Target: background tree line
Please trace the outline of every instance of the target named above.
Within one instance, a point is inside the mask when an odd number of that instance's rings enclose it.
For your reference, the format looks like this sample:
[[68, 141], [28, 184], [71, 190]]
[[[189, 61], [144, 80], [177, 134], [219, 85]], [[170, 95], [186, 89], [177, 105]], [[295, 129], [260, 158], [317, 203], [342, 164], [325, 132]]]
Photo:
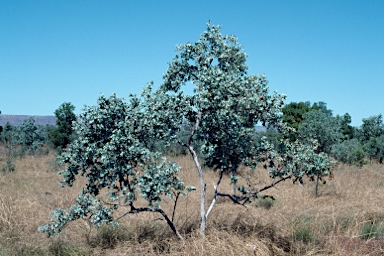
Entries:
[[327, 153], [339, 161], [344, 163], [358, 165], [360, 166], [366, 163], [378, 162], [383, 164], [384, 152], [384, 127], [382, 114], [362, 119], [363, 123], [360, 127], [355, 127], [351, 126], [351, 116], [347, 113], [341, 116], [338, 115], [334, 116], [332, 110], [328, 109], [326, 103], [322, 102], [315, 103], [311, 105], [310, 102], [291, 102], [283, 107], [283, 121], [296, 130], [289, 132], [287, 137], [291, 140], [298, 139], [305, 142], [310, 139], [316, 139], [320, 145], [318, 149], [319, 151]]
[[13, 162], [16, 157], [22, 157], [27, 154], [33, 155], [36, 154], [48, 154], [50, 149], [56, 150], [59, 152], [69, 144], [73, 138], [72, 131], [72, 122], [76, 120], [76, 116], [74, 113], [75, 107], [70, 103], [64, 103], [54, 112], [57, 119], [55, 126], [49, 125], [41, 125], [36, 123], [33, 117], [24, 120], [22, 124], [17, 126], [14, 126], [7, 122], [4, 127], [0, 126], [0, 141], [3, 146], [6, 161], [1, 168], [2, 172], [10, 172], [15, 171], [15, 166]]
[[[383, 163], [384, 157], [384, 126], [382, 114], [362, 119], [363, 123], [360, 127], [351, 126], [352, 118], [348, 113], [334, 116], [332, 110], [327, 108], [326, 102], [316, 102], [312, 104], [307, 102], [291, 102], [282, 108], [282, 121], [294, 129], [282, 135], [277, 129], [271, 128], [264, 131], [255, 132], [254, 136], [256, 140], [260, 140], [264, 136], [277, 147], [280, 139], [299, 140], [303, 142], [307, 142], [312, 139], [316, 139], [319, 144], [318, 152], [324, 152], [341, 162], [361, 166], [365, 164], [374, 162]], [[7, 161], [2, 167], [3, 171], [14, 171], [13, 159], [28, 154], [37, 154], [46, 153], [51, 149], [55, 149], [60, 152], [75, 138], [72, 132], [72, 122], [76, 120], [75, 108], [71, 103], [65, 102], [58, 107], [54, 113], [57, 119], [56, 126], [36, 124], [33, 118], [28, 119], [18, 126], [12, 126], [9, 122], [4, 126], [0, 126], [0, 139], [5, 151]], [[188, 153], [186, 148], [177, 143], [169, 144], [165, 141], [158, 140], [149, 143], [150, 148], [163, 151], [167, 155], [173, 156], [184, 155]], [[179, 133], [185, 140], [188, 135], [188, 126]], [[199, 141], [194, 141], [195, 148], [199, 148]]]

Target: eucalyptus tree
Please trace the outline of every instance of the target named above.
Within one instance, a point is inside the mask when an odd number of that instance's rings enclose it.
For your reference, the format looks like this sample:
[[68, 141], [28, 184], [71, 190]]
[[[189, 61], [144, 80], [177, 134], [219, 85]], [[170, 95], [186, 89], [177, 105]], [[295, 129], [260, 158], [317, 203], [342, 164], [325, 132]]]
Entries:
[[31, 117], [23, 121], [23, 123], [15, 128], [15, 141], [19, 144], [21, 145], [21, 149], [23, 150], [27, 149], [30, 153], [35, 153], [35, 152], [47, 139], [47, 132], [45, 127], [41, 125], [36, 124], [36, 123], [33, 117]]
[[[265, 137], [257, 141], [255, 134], [255, 125], [260, 124], [282, 130], [288, 129], [281, 121], [281, 110], [286, 96], [275, 93], [270, 96], [266, 77], [262, 75], [247, 75], [246, 55], [234, 36], [221, 35], [220, 27], [209, 24], [207, 29], [196, 43], [187, 43], [177, 47], [178, 54], [173, 60], [164, 76], [164, 83], [156, 90], [152, 90], [152, 82], [144, 88], [140, 98], [131, 95], [127, 103], [115, 96], [108, 98], [101, 96], [96, 107], [87, 107], [74, 124], [75, 139], [61, 155], [61, 161], [67, 166], [61, 173], [64, 178], [63, 185], [71, 186], [79, 174], [87, 177], [87, 185], [77, 199], [77, 204], [68, 210], [58, 209], [54, 211], [50, 224], [40, 227], [40, 231], [50, 235], [60, 232], [67, 222], [81, 218], [90, 218], [94, 224], [111, 223], [126, 215], [143, 211], [150, 211], [160, 213], [173, 231], [181, 238], [173, 222], [173, 216], [164, 212], [161, 208], [161, 201], [165, 195], [175, 200], [174, 211], [178, 197], [194, 187], [186, 187], [177, 175], [180, 168], [174, 163], [166, 161], [159, 153], [159, 148], [153, 146], [156, 141], [161, 141], [164, 148], [176, 142], [186, 148], [193, 158], [199, 180], [200, 192], [200, 232], [204, 237], [206, 226], [206, 221], [215, 204], [217, 197], [222, 196], [230, 198], [234, 203], [243, 205], [262, 192], [287, 179], [300, 179], [305, 176], [313, 177], [329, 175], [330, 165], [327, 155], [315, 153], [316, 145], [303, 145], [299, 143], [282, 142], [284, 145], [279, 152]], [[267, 163], [273, 183], [263, 186], [236, 186], [238, 178], [237, 169], [241, 163], [253, 167], [260, 161]], [[206, 184], [202, 167], [203, 162], [219, 170], [213, 198], [208, 207], [206, 197]], [[222, 193], [219, 188], [223, 175], [227, 172], [231, 174], [231, 182], [239, 193]], [[113, 217], [113, 212], [118, 207], [128, 207], [127, 212], [118, 217]], [[146, 200], [147, 205], [138, 207], [136, 198], [140, 195]], [[193, 88], [193, 94], [188, 94], [183, 91], [188, 86]], [[109, 191], [106, 198], [98, 194], [106, 189]]]
[[[197, 42], [177, 46], [177, 54], [169, 66], [167, 71], [164, 75], [164, 82], [156, 93], [151, 96], [149, 87], [146, 98], [154, 116], [159, 130], [166, 131], [165, 135], [187, 148], [193, 158], [200, 181], [200, 212], [201, 220], [200, 233], [204, 235], [206, 224], [206, 220], [216, 201], [217, 196], [228, 196], [236, 203], [247, 202], [251, 195], [256, 196], [262, 189], [258, 188], [253, 191], [249, 191], [243, 187], [235, 187], [238, 179], [237, 168], [241, 163], [254, 167], [258, 161], [267, 160], [263, 156], [266, 152], [263, 144], [259, 145], [253, 140], [256, 124], [260, 124], [286, 130], [285, 126], [282, 122], [281, 110], [286, 96], [275, 93], [270, 96], [267, 78], [263, 75], [248, 75], [247, 71], [246, 56], [242, 47], [235, 36], [222, 35], [220, 31], [221, 27], [208, 24], [207, 30], [202, 34]], [[214, 187], [215, 196], [206, 209], [206, 184], [200, 162], [192, 142], [198, 140], [201, 144], [200, 150], [203, 162], [219, 170], [218, 181]], [[233, 195], [226, 193], [220, 193], [218, 189], [223, 173], [229, 171], [231, 174], [231, 181], [235, 189]], [[179, 137], [181, 127], [189, 127], [190, 133], [186, 140]], [[288, 177], [287, 173], [276, 175], [271, 173], [271, 177], [283, 180]], [[193, 95], [184, 94], [185, 87], [193, 87]], [[236, 195], [236, 188], [242, 195]]]
[[316, 139], [319, 143], [318, 151], [323, 152], [330, 153], [331, 151], [332, 145], [336, 144], [342, 140], [343, 134], [341, 128], [340, 119], [335, 117], [321, 109], [317, 110], [311, 111], [304, 114], [304, 120], [300, 125], [298, 130], [299, 138], [304, 142], [312, 139]]

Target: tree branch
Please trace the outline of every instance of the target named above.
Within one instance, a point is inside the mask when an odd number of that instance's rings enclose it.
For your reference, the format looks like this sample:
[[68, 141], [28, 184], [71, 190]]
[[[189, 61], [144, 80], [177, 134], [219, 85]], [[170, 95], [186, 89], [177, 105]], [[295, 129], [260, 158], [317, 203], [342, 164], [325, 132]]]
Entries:
[[220, 175], [219, 179], [217, 183], [214, 187], [215, 191], [215, 194], [210, 206], [207, 211], [206, 214], [206, 218], [208, 218], [208, 216], [212, 210], [216, 202], [218, 194], [218, 187], [220, 184], [223, 176], [224, 170], [225, 169], [221, 169], [220, 174]]
[[246, 199], [248, 199], [252, 196], [237, 197], [233, 195], [224, 193], [217, 193], [217, 196], [227, 197], [232, 200], [235, 204], [243, 205], [243, 207], [245, 203], [242, 203], [240, 202]]
[[174, 221], [171, 221], [167, 215], [162, 209], [156, 208], [147, 207], [135, 208], [132, 203], [130, 204], [131, 210], [126, 212], [119, 216], [114, 219], [116, 221], [120, 219], [129, 214], [136, 214], [142, 212], [156, 212], [161, 214], [164, 218], [168, 225], [172, 230], [178, 237], [180, 240], [184, 240], [184, 239], [177, 230], [173, 222]]
[[265, 188], [260, 189], [256, 192], [255, 193], [257, 194], [268, 189], [273, 187], [279, 183], [288, 179], [292, 178], [292, 175], [290, 175], [284, 178], [282, 178], [276, 182], [272, 182], [270, 185], [263, 187]]
[[256, 191], [252, 192], [245, 196], [239, 197], [238, 197], [234, 195], [224, 193], [220, 193], [216, 191], [215, 192], [215, 197], [218, 196], [227, 197], [232, 200], [235, 204], [239, 204], [244, 206], [250, 199], [252, 197], [253, 197], [257, 198], [258, 194], [263, 191], [264, 191], [273, 187], [279, 183], [286, 180], [291, 178], [293, 176], [291, 175], [286, 177], [285, 177], [275, 182], [272, 182], [271, 184], [264, 187], [263, 188]]
[[171, 221], [174, 222], [175, 213], [178, 200], [179, 196], [180, 196], [180, 192], [176, 194], [176, 198], [175, 198], [173, 210], [172, 214], [172, 218]]

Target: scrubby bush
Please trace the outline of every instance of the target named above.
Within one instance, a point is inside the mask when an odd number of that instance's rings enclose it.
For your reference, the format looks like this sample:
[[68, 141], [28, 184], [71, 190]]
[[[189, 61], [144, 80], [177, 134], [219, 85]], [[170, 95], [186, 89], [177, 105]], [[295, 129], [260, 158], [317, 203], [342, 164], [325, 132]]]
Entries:
[[347, 140], [335, 145], [333, 145], [332, 149], [331, 154], [334, 158], [341, 162], [354, 165], [361, 166], [364, 164], [365, 153], [364, 152], [363, 147], [360, 142], [356, 139], [350, 139], [352, 140]]
[[368, 157], [371, 159], [376, 159], [379, 163], [383, 163], [384, 155], [384, 134], [382, 135], [377, 137], [373, 137], [368, 140], [364, 145], [364, 148]]
[[46, 142], [48, 137], [47, 130], [44, 126], [36, 124], [34, 118], [30, 118], [23, 121], [23, 123], [15, 128], [15, 132], [14, 134], [15, 140], [20, 146], [19, 150], [21, 154], [26, 151], [33, 154]]

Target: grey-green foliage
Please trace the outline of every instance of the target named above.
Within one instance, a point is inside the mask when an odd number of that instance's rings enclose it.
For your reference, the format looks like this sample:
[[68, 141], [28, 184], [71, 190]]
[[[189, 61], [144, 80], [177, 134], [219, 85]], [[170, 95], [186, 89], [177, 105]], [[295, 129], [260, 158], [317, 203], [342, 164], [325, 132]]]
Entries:
[[323, 152], [317, 154], [318, 145], [317, 141], [311, 140], [306, 143], [303, 143], [299, 141], [291, 142], [287, 140], [282, 142], [282, 147], [276, 151], [268, 141], [264, 140], [264, 147], [267, 153], [268, 166], [270, 169], [270, 174], [271, 178], [275, 178], [279, 177], [282, 178], [290, 176], [296, 180], [301, 180], [305, 176], [309, 177], [312, 180], [317, 177], [321, 177], [330, 175], [333, 167], [333, 163], [330, 160], [327, 154]]
[[[230, 170], [235, 177], [238, 165], [252, 157], [257, 151], [252, 142], [255, 130], [255, 125], [259, 122], [265, 125], [272, 125], [281, 126], [281, 108], [284, 102], [285, 96], [277, 94], [270, 95], [266, 77], [262, 75], [247, 75], [246, 55], [235, 36], [221, 35], [221, 27], [208, 24], [207, 29], [197, 42], [182, 44], [177, 47], [177, 54], [170, 64], [164, 76], [164, 82], [156, 93], [157, 98], [152, 101], [152, 105], [160, 115], [157, 122], [164, 124], [158, 129], [165, 131], [170, 141], [176, 141], [187, 148], [195, 162], [200, 180], [201, 202], [200, 208], [201, 218], [201, 234], [204, 235], [205, 223], [207, 216], [205, 206], [205, 183], [200, 163], [193, 145], [194, 141], [199, 141], [201, 157], [206, 164], [221, 170]], [[186, 127], [191, 131], [186, 139], [178, 136], [182, 127]], [[193, 87], [193, 95], [183, 94], [186, 86]]]
[[[254, 198], [258, 198], [259, 194], [264, 191], [267, 190], [288, 179], [292, 179], [294, 182], [298, 181], [302, 183], [304, 177], [308, 177], [310, 181], [317, 181], [316, 186], [316, 195], [318, 195], [318, 184], [320, 180], [324, 182], [324, 177], [329, 176], [332, 178], [332, 171], [334, 164], [325, 152], [317, 153], [318, 144], [316, 140], [313, 140], [303, 143], [297, 140], [293, 142], [290, 139], [280, 140], [278, 146], [275, 146], [267, 137], [263, 137], [260, 141], [261, 145], [259, 149], [260, 154], [256, 154], [254, 161], [256, 162], [260, 161], [264, 162], [264, 168], [269, 170], [269, 175], [273, 180], [270, 185], [266, 183], [257, 187], [253, 184], [248, 183], [247, 186], [240, 186], [238, 189], [241, 194], [240, 196], [233, 196], [226, 194], [219, 194], [227, 196], [233, 200], [234, 202], [244, 204], [251, 201]], [[240, 177], [236, 176], [236, 180]]]
[[304, 120], [300, 125], [298, 131], [300, 139], [305, 142], [315, 138], [319, 144], [318, 152], [323, 152], [330, 153], [332, 146], [340, 141], [344, 137], [341, 131], [340, 120], [339, 118], [334, 117], [329, 113], [319, 109], [319, 110], [308, 112], [304, 114]]
[[[60, 156], [60, 161], [67, 167], [59, 173], [63, 176], [62, 186], [72, 186], [78, 175], [87, 177], [87, 184], [77, 199], [76, 204], [68, 210], [57, 209], [52, 212], [51, 223], [38, 229], [50, 236], [61, 231], [68, 222], [81, 218], [90, 218], [93, 224], [98, 226], [103, 223], [114, 223], [113, 212], [120, 206], [128, 207], [127, 214], [143, 211], [152, 211], [161, 213], [166, 218], [165, 214], [159, 206], [164, 195], [171, 198], [183, 192], [184, 188], [183, 181], [176, 176], [180, 169], [175, 163], [168, 162], [157, 153], [149, 151], [145, 144], [154, 138], [150, 137], [154, 131], [149, 124], [148, 118], [145, 118], [140, 100], [131, 95], [129, 104], [114, 95], [110, 97], [100, 96], [97, 106], [89, 107], [85, 109], [73, 126], [77, 137]], [[140, 195], [146, 200], [147, 204], [139, 208], [134, 207], [134, 203]], [[99, 195], [103, 190], [107, 195]], [[109, 204], [104, 204], [105, 200]]]
[[30, 119], [24, 120], [22, 124], [15, 128], [15, 141], [19, 144], [20, 144], [22, 148], [21, 147], [22, 150], [27, 149], [30, 153], [34, 153], [47, 139], [47, 131], [45, 127], [41, 125], [36, 125], [35, 120], [31, 117]]
[[[230, 168], [237, 165], [255, 152], [251, 142], [255, 132], [255, 125], [259, 122], [265, 125], [279, 125], [281, 117], [281, 108], [286, 96], [277, 94], [269, 95], [269, 89], [265, 75], [247, 75], [246, 55], [235, 36], [222, 35], [220, 31], [221, 27], [208, 24], [207, 30], [202, 34], [197, 42], [184, 44], [177, 47], [178, 54], [170, 64], [168, 69], [164, 76], [164, 82], [160, 89], [167, 93], [173, 92], [178, 101], [187, 102], [176, 109], [173, 102], [163, 104], [173, 111], [174, 118], [170, 121], [180, 123], [191, 130], [195, 129], [192, 140], [202, 141], [201, 150], [205, 162], [218, 168]], [[193, 86], [194, 94], [190, 95], [182, 94], [186, 86]], [[175, 135], [180, 129], [180, 125], [171, 127]], [[199, 124], [195, 130], [197, 120]], [[188, 143], [185, 139], [182, 143]]]
[[358, 139], [349, 139], [351, 140], [346, 140], [340, 143], [334, 145], [333, 144], [331, 153], [333, 157], [339, 161], [344, 163], [362, 166], [364, 163], [365, 152], [363, 147]]
[[[312, 140], [308, 141], [304, 144], [299, 141], [291, 142], [288, 140], [284, 140], [281, 144], [277, 151], [271, 150], [267, 151], [267, 159], [269, 163], [270, 173], [271, 178], [279, 178], [278, 182], [286, 180], [288, 178], [294, 179], [294, 181], [299, 180], [301, 184], [304, 176], [308, 177], [312, 181], [316, 181], [315, 191], [315, 195], [318, 196], [319, 186], [320, 181], [326, 182], [322, 179], [326, 176], [330, 176], [332, 179], [332, 171], [334, 164], [329, 158], [327, 154], [323, 152], [318, 153], [318, 144], [317, 140]], [[267, 143], [267, 148], [270, 147]]]

